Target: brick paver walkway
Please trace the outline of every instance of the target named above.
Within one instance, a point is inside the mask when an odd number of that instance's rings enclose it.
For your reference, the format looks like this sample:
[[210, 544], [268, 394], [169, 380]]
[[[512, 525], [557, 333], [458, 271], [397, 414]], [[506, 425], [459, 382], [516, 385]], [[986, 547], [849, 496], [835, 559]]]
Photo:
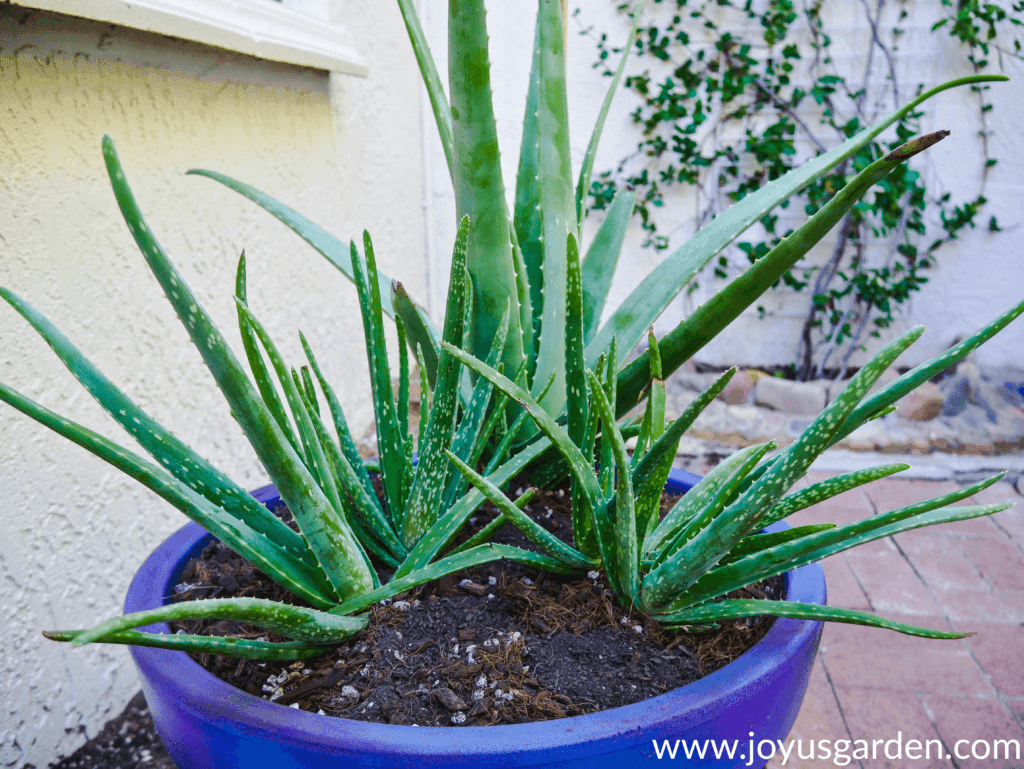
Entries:
[[[1024, 515], [1024, 502], [1012, 486], [1003, 481], [956, 505], [1015, 501], [1017, 506], [990, 517], [915, 530], [834, 555], [823, 562], [831, 605], [872, 611], [890, 618], [923, 626], [973, 632], [977, 635], [961, 641], [928, 640], [878, 629], [827, 622], [808, 693], [790, 739], [802, 739], [805, 756], [813, 739], [817, 756], [821, 755], [820, 740], [894, 739], [901, 731], [904, 747], [908, 740], [941, 740], [943, 754], [936, 760], [937, 743], [931, 744], [931, 758], [886, 760], [880, 743], [877, 760], [851, 761], [849, 767], [903, 769], [945, 767], [1024, 767]], [[885, 479], [789, 517], [790, 524], [820, 522], [847, 523], [959, 489], [954, 482]], [[1021, 760], [956, 759], [953, 749], [959, 739], [968, 741], [1017, 740], [1023, 748]], [[785, 767], [835, 767], [834, 759], [798, 759], [795, 749]], [[959, 751], [970, 755], [972, 745], [960, 742]], [[780, 755], [768, 764], [773, 769], [783, 765]], [[828, 475], [810, 473], [811, 483]]]

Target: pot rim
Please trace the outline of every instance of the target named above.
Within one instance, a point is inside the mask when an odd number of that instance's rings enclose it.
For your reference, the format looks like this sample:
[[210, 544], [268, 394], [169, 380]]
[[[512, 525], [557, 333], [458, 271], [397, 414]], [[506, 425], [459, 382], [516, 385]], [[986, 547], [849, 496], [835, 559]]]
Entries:
[[[507, 753], [511, 744], [526, 757], [590, 743], [593, 752], [601, 752], [600, 744], [620, 740], [631, 732], [656, 733], [658, 722], [664, 722], [664, 738], [715, 719], [758, 679], [766, 683], [784, 674], [786, 666], [808, 644], [816, 644], [822, 622], [778, 618], [764, 638], [731, 663], [696, 682], [640, 702], [586, 715], [515, 725], [452, 727], [422, 727], [381, 724], [321, 715], [263, 700], [225, 682], [195, 663], [185, 652], [131, 645], [130, 651], [142, 677], [152, 683], [182, 690], [189, 696], [176, 706], [198, 712], [208, 721], [234, 724], [231, 728], [253, 733], [271, 732], [283, 742], [318, 741], [401, 756], [475, 755], [482, 757]], [[190, 559], [196, 556], [214, 537], [191, 521], [158, 546], [137, 571], [126, 596], [125, 613], [161, 606]], [[827, 600], [822, 566], [814, 562], [786, 573], [786, 600], [822, 604]], [[700, 477], [673, 469], [666, 490], [685, 491]], [[264, 487], [252, 493], [261, 502], [274, 501], [273, 487]], [[165, 622], [139, 629], [159, 633], [171, 633]], [[771, 531], [789, 528], [783, 521], [766, 528]]]

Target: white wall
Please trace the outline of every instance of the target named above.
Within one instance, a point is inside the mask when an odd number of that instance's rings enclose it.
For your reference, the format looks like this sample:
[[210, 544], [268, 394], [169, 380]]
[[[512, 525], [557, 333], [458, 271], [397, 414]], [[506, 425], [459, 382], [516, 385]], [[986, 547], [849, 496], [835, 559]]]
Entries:
[[[902, 366], [920, 362], [948, 347], [956, 337], [966, 335], [1024, 298], [1024, 260], [1019, 246], [1024, 196], [1024, 157], [1019, 150], [1022, 133], [1015, 119], [1024, 107], [1024, 65], [1008, 58], [1006, 72], [1013, 82], [993, 84], [990, 94], [996, 106], [990, 116], [991, 152], [1000, 162], [991, 174], [986, 191], [990, 203], [979, 219], [980, 228], [962, 235], [958, 243], [942, 248], [930, 283], [910, 301], [910, 317], [895, 324], [894, 332], [922, 322], [929, 330], [902, 359]], [[492, 82], [506, 188], [513, 195], [536, 5], [532, 0], [501, 1], [487, 2], [492, 58]], [[612, 0], [568, 4], [581, 11], [568, 22], [570, 125], [574, 169], [579, 169], [608, 81], [592, 70], [596, 49], [592, 39], [578, 35], [581, 28], [607, 32], [613, 46], [623, 43], [629, 27]], [[732, 327], [697, 355], [705, 363], [763, 365], [793, 362], [810, 294], [779, 291], [765, 298], [771, 317], [762, 322], [753, 311], [744, 314]], [[956, 201], [977, 196], [980, 146], [975, 134], [977, 108], [967, 87], [938, 95], [926, 104], [922, 132], [948, 128], [954, 134], [928, 152], [924, 167], [931, 180], [929, 190], [949, 190]], [[900, 53], [906, 82], [934, 84], [971, 73], [953, 64], [964, 58], [952, 50], [954, 42], [927, 30], [936, 17], [933, 4], [921, 2], [892, 6], [910, 11]], [[454, 203], [436, 132], [431, 130], [431, 204], [436, 225], [433, 250], [443, 278], [436, 281], [435, 297], [442, 295], [454, 230]], [[594, 172], [613, 167], [636, 148], [639, 134], [628, 117], [638, 102], [624, 90], [612, 105]], [[606, 309], [607, 316], [665, 255], [642, 247], [642, 232], [636, 223], [628, 236]], [[859, 66], [868, 27], [858, 19], [860, 4], [830, 3], [838, 15], [827, 21], [835, 33], [834, 53], [841, 64]], [[977, 353], [983, 366], [1019, 366], [1024, 352], [1024, 332], [1012, 327]], [[668, 196], [662, 231], [679, 222], [672, 241], [674, 248], [693, 232], [696, 199], [692, 189]], [[446, 49], [446, 2], [427, 0], [427, 33], [443, 74]], [[713, 282], [708, 278], [690, 299], [678, 298], [657, 323], [659, 332], [668, 331], [705, 299]], [[983, 225], [995, 214], [1007, 232], [990, 236]], [[820, 262], [830, 246], [827, 238], [808, 259]], [[598, 221], [596, 213], [585, 227], [584, 249]], [[650, 66], [649, 56], [640, 62], [632, 60], [632, 72]], [[883, 342], [868, 340], [875, 350]]]
[[[305, 331], [339, 392], [355, 430], [367, 428], [372, 417], [356, 293], [338, 271], [268, 214], [209, 179], [183, 175], [191, 167], [211, 168], [254, 184], [346, 240], [370, 229], [382, 267], [422, 296], [426, 290], [419, 84], [414, 63], [396, 6], [333, 0], [330, 13], [350, 31], [371, 72], [364, 80], [250, 58], [157, 35], [0, 4], [0, 281], [47, 315], [128, 395], [247, 488], [265, 484], [265, 475], [132, 241], [109, 188], [99, 147], [103, 132], [113, 136], [130, 182], [152, 229], [240, 355], [231, 294], [236, 257], [245, 248], [249, 265], [251, 305], [294, 362], [301, 354], [296, 331]], [[186, 518], [142, 487], [7, 406], [0, 403], [0, 486], [5, 494], [0, 519], [0, 613], [6, 620], [0, 643], [0, 767], [44, 766], [76, 749], [139, 690], [126, 648], [99, 645], [77, 650], [41, 639], [40, 630], [85, 627], [118, 614], [135, 567]], [[28, 325], [4, 303], [0, 308], [0, 379], [33, 399], [112, 438], [132, 444], [72, 378]]]

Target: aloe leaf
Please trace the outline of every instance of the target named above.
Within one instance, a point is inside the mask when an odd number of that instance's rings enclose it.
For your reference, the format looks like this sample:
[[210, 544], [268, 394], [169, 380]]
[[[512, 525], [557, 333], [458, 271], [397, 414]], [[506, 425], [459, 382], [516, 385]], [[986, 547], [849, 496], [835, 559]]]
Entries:
[[650, 384], [647, 389], [647, 404], [644, 410], [643, 422], [640, 426], [640, 433], [637, 437], [637, 446], [630, 464], [630, 471], [635, 470], [640, 461], [647, 453], [647, 442], [652, 444], [665, 433], [665, 381], [662, 377], [662, 356], [658, 350], [657, 339], [654, 335], [654, 330], [650, 329], [647, 334], [650, 355]]
[[299, 369], [306, 400], [310, 406], [319, 417], [320, 411], [319, 401], [316, 395], [315, 387], [308, 367], [303, 366]]
[[456, 413], [458, 386], [461, 376], [461, 370], [456, 360], [447, 352], [447, 340], [453, 341], [461, 340], [464, 332], [464, 310], [468, 298], [467, 253], [471, 224], [467, 217], [463, 217], [458, 230], [453, 253], [442, 348], [439, 359], [437, 383], [427, 425], [420, 445], [414, 480], [401, 532], [403, 541], [411, 548], [440, 515], [438, 508], [447, 484], [449, 469], [445, 449], [451, 444]]
[[685, 592], [680, 591], [673, 604], [679, 607], [703, 601], [765, 578], [815, 561], [861, 544], [904, 531], [950, 520], [959, 520], [986, 515], [1006, 509], [1006, 505], [996, 505], [941, 509], [947, 505], [966, 498], [989, 486], [1000, 478], [1001, 474], [993, 478], [942, 496], [844, 526], [835, 528], [750, 555], [726, 566], [722, 566], [707, 573]]
[[860, 470], [826, 479], [781, 499], [763, 519], [762, 525], [766, 526], [784, 519], [796, 511], [801, 510], [860, 486], [908, 469], [911, 465], [898, 463]]
[[432, 397], [432, 393], [426, 370], [426, 364], [423, 356], [422, 347], [417, 346], [416, 352], [420, 377], [420, 403], [419, 424], [417, 438], [417, 446], [423, 445], [425, 437], [425, 433], [426, 427], [429, 422], [430, 408]]
[[[470, 460], [473, 452], [477, 450], [482, 451], [484, 447], [478, 445], [483, 420], [487, 413], [487, 407], [491, 400], [491, 392], [493, 388], [487, 380], [480, 378], [475, 385], [472, 397], [455, 431], [450, 450], [462, 459]], [[464, 491], [466, 487], [465, 479], [453, 472], [448, 479], [440, 507], [441, 512], [447, 510]], [[497, 360], [501, 349], [492, 349], [493, 362], [499, 371], [504, 367]], [[470, 462], [475, 465], [475, 458]]]
[[202, 526], [215, 537], [280, 584], [314, 604], [332, 603], [333, 589], [319, 566], [306, 563], [250, 526], [244, 519], [232, 515], [199, 494], [163, 469], [144, 460], [113, 441], [77, 423], [53, 413], [42, 405], [0, 382], [0, 399], [59, 435], [66, 438], [140, 483]]
[[508, 370], [514, 370], [524, 355], [520, 315], [521, 305], [502, 175], [498, 140], [493, 109], [484, 0], [464, 0], [449, 4], [449, 84], [453, 121], [453, 159], [456, 212], [459, 219], [469, 215], [468, 268], [474, 284], [476, 317], [471, 350], [483, 358], [507, 304], [511, 306], [512, 325], [504, 358]]
[[[743, 198], [717, 217], [663, 261], [639, 284], [588, 346], [588, 360], [593, 360], [606, 346], [611, 335], [620, 335], [620, 341], [632, 347], [674, 297], [700, 270], [712, 258], [749, 227], [782, 202], [845, 160], [854, 155], [885, 129], [911, 112], [921, 103], [944, 90], [957, 86], [1005, 80], [1005, 76], [979, 75], [952, 80], [924, 93], [900, 109], [849, 139], [838, 147], [793, 170]], [[642, 359], [623, 377], [624, 397], [620, 404], [635, 400], [635, 394], [644, 387], [646, 362]], [[667, 372], [673, 371], [688, 355], [672, 351], [664, 360]]]
[[[782, 561], [770, 550], [752, 555], [713, 570], [687, 590], [679, 594], [665, 611], [675, 611], [727, 593], [756, 581], [792, 570], [862, 544], [916, 529], [988, 516], [1012, 507], [1012, 503], [954, 508], [949, 507], [920, 514], [884, 525], [878, 525], [855, 536], [848, 535], [846, 540], [816, 549], [808, 548], [799, 551]], [[841, 531], [837, 528], [805, 538], [808, 540]], [[802, 540], [791, 544], [808, 544]], [[738, 575], [736, 567], [742, 569]]]
[[500, 489], [476, 472], [452, 453], [448, 452], [449, 458], [466, 479], [476, 488], [514, 525], [522, 531], [525, 536], [545, 553], [567, 565], [580, 569], [593, 568], [597, 562], [587, 558], [570, 546], [564, 543], [537, 523], [508, 499]]
[[449, 104], [412, 0], [397, 0], [432, 108], [450, 174], [453, 174], [453, 161], [452, 116]]
[[924, 326], [916, 326], [888, 344], [866, 363], [836, 398], [782, 454], [743, 496], [741, 502], [759, 508], [758, 519], [762, 516], [796, 480], [802, 476], [816, 457], [825, 450], [846, 419], [874, 383], [896, 358], [920, 337], [924, 330]]
[[741, 540], [720, 562], [721, 567], [754, 553], [771, 548], [784, 543], [834, 528], [836, 524], [828, 523], [822, 523], [790, 528], [783, 531], [750, 535]]
[[[726, 371], [710, 386], [685, 408], [681, 415], [670, 424], [639, 462], [633, 472], [634, 488], [643, 488], [650, 483], [649, 477], [661, 468], [666, 461], [670, 465], [675, 456], [680, 441], [685, 431], [692, 425], [695, 420], [721, 392], [738, 370], [734, 367]], [[664, 481], [657, 485], [663, 487]]]
[[1022, 301], [971, 336], [930, 360], [916, 367], [881, 389], [869, 398], [851, 414], [833, 442], [840, 440], [880, 411], [894, 403], [912, 391], [921, 384], [968, 355], [972, 351], [991, 338], [1024, 312], [1024, 303]]
[[[473, 490], [459, 499], [453, 507], [433, 524], [411, 550], [409, 555], [396, 572], [393, 579], [400, 578], [427, 565], [455, 536], [475, 510], [483, 503], [484, 497], [479, 491]], [[550, 441], [542, 438], [513, 456], [510, 460], [488, 475], [488, 479], [499, 488], [520, 472], [550, 446]]]
[[353, 274], [363, 318], [365, 341], [368, 358], [384, 487], [392, 518], [397, 527], [404, 520], [407, 476], [405, 438], [400, 427], [392, 386], [384, 333], [380, 293], [372, 290], [376, 283], [376, 265], [369, 234], [364, 232], [364, 245], [366, 272], [364, 276], [354, 242], [351, 246]]
[[[612, 407], [596, 375], [588, 371], [593, 397], [593, 405], [598, 410], [602, 423], [602, 441], [610, 445], [617, 471], [617, 477], [615, 481], [616, 505], [614, 514], [615, 538], [611, 549], [614, 560], [607, 559], [606, 548], [602, 547], [602, 560], [610, 577], [615, 570], [614, 581], [630, 605], [639, 590], [639, 551], [635, 505], [629, 467], [629, 459], [621, 433], [618, 429]], [[599, 533], [598, 542], [600, 547], [602, 538]]]
[[[496, 517], [465, 542], [453, 549], [453, 553], [461, 552], [483, 544], [487, 544], [496, 533], [511, 521], [500, 512]], [[537, 489], [531, 488], [526, 490], [513, 501], [513, 505], [521, 510], [533, 499]]]
[[63, 333], [35, 308], [8, 289], [0, 288], [0, 294], [45, 340], [68, 369], [107, 412], [124, 429], [169, 472], [182, 482], [231, 515], [244, 521], [252, 528], [311, 565], [316, 564], [301, 538], [234, 482], [156, 421], [99, 371]]
[[[307, 462], [338, 519], [333, 523], [341, 528], [357, 525], [361, 529], [361, 521], [351, 521], [346, 505], [338, 487], [335, 471], [340, 452], [320, 420], [319, 411], [311, 405], [310, 400], [316, 397], [310, 377], [309, 382], [309, 397], [306, 393], [305, 383], [293, 367], [290, 371], [290, 379], [282, 357], [266, 330], [245, 305], [236, 299], [241, 312], [240, 319], [256, 336], [266, 351], [282, 385], [307, 458]], [[380, 582], [362, 544], [371, 542], [365, 534], [354, 538], [355, 547], [375, 588]], [[386, 553], [380, 553], [375, 547], [375, 552], [385, 560], [389, 560]]]
[[[665, 430], [665, 406], [666, 394], [661, 362], [660, 348], [652, 327], [648, 333], [649, 353], [651, 361], [652, 380], [648, 389], [646, 417], [648, 423], [647, 438], [644, 442], [644, 452], [645, 454], [648, 439], [652, 444], [659, 439]], [[639, 458], [635, 457], [633, 463], [634, 467]]]
[[[604, 390], [610, 403], [617, 403], [617, 393], [618, 349], [618, 339], [613, 337], [607, 353], [607, 361], [606, 376], [604, 384]], [[599, 456], [599, 467], [610, 468], [613, 462], [611, 447], [609, 442], [602, 439], [600, 443]], [[610, 495], [608, 484], [602, 484], [602, 488], [606, 497]]]
[[588, 248], [582, 263], [584, 340], [588, 345], [596, 334], [622, 249], [625, 236], [635, 205], [636, 194], [634, 190], [622, 189], [615, 195], [593, 240]]
[[733, 496], [735, 491], [746, 477], [761, 460], [767, 452], [777, 447], [773, 440], [768, 443], [751, 447], [754, 451], [750, 452], [746, 459], [740, 466], [731, 478], [726, 480], [713, 499], [705, 508], [689, 520], [683, 530], [683, 536], [684, 542], [690, 540], [721, 513]]
[[[495, 394], [493, 404], [477, 436], [476, 442], [467, 461], [472, 466], [477, 466], [482, 456], [484, 451], [491, 442], [493, 436], [497, 442], [492, 450], [485, 475], [504, 461], [512, 442], [517, 434], [516, 430], [524, 424], [525, 420], [518, 425], [514, 425], [499, 438], [497, 436], [498, 425], [504, 423], [506, 415], [505, 410], [508, 404], [508, 396], [500, 392]], [[525, 360], [513, 380], [519, 380], [526, 368]], [[526, 417], [525, 412], [519, 417]]]
[[565, 403], [566, 290], [568, 277], [568, 235], [576, 236], [578, 229], [572, 181], [565, 66], [565, 39], [561, 3], [540, 1], [538, 15], [539, 68], [537, 114], [538, 147], [537, 168], [543, 254], [543, 301], [537, 361], [533, 383], [536, 392], [538, 382], [543, 383], [554, 373], [554, 385], [540, 401], [548, 413], [558, 415]]
[[573, 476], [578, 480], [587, 499], [593, 504], [601, 497], [593, 471], [580, 451], [553, 417], [545, 411], [543, 407], [518, 385], [471, 355], [443, 341], [442, 349], [446, 350], [461, 363], [490, 381], [501, 391], [520, 403], [551, 443], [556, 446], [568, 463]]
[[517, 176], [513, 228], [522, 258], [530, 297], [532, 344], [527, 348], [529, 381], [533, 380], [536, 366], [537, 344], [541, 328], [544, 294], [542, 222], [539, 180], [539, 138], [538, 111], [540, 68], [540, 32], [541, 18], [538, 14], [535, 30], [531, 68], [525, 110]]
[[491, 545], [499, 554], [501, 558], [527, 566], [549, 572], [571, 575], [578, 575], [579, 570], [552, 557], [517, 547], [503, 544], [496, 543]]
[[[483, 445], [477, 449], [482, 425], [492, 396], [493, 386], [487, 379], [479, 378], [473, 390], [473, 394], [463, 414], [451, 444], [451, 451], [462, 460], [469, 460], [472, 453], [476, 450], [483, 451]], [[487, 363], [500, 371], [502, 367], [499, 360], [507, 335], [509, 323], [509, 308], [507, 308], [492, 344]], [[442, 512], [448, 509], [465, 488], [466, 484], [462, 477], [453, 473], [449, 479], [441, 507]]]
[[564, 348], [565, 388], [568, 434], [577, 446], [582, 446], [588, 418], [587, 409], [587, 376], [584, 362], [582, 277], [580, 272], [579, 255], [575, 235], [571, 233], [567, 236], [566, 289], [566, 308]]
[[400, 576], [396, 573], [392, 580], [375, 590], [353, 598], [332, 609], [330, 613], [350, 614], [363, 610], [380, 601], [397, 595], [420, 585], [469, 568], [497, 560], [502, 556], [493, 545], [484, 545], [449, 556]]
[[397, 397], [398, 418], [399, 428], [403, 436], [409, 436], [410, 379], [410, 370], [405, 327], [400, 315], [395, 317], [396, 331], [398, 338], [399, 366], [399, 391]]
[[360, 550], [347, 527], [338, 525], [330, 504], [282, 433], [251, 384], [228, 345], [170, 261], [146, 224], [128, 185], [109, 136], [103, 138], [103, 149], [109, 177], [120, 209], [140, 249], [229, 403], [234, 417], [239, 423], [282, 497], [295, 517], [304, 536], [340, 597], [367, 589], [372, 585], [372, 577], [366, 570]]
[[[294, 210], [249, 185], [217, 172], [203, 169], [190, 169], [187, 174], [203, 176], [217, 181], [254, 202], [287, 226], [304, 240], [352, 281], [353, 277], [348, 245]], [[393, 318], [396, 311], [390, 300], [391, 278], [380, 272], [378, 278], [383, 312]], [[422, 322], [435, 340], [440, 337], [440, 333], [423, 310], [413, 305]]]
[[[769, 288], [832, 229], [874, 184], [880, 181], [897, 166], [948, 136], [949, 131], [939, 131], [910, 141], [871, 164], [861, 172], [795, 232], [786, 237], [767, 254], [722, 288], [665, 336], [661, 342], [664, 368], [671, 372], [713, 339]], [[626, 409], [627, 395], [636, 391], [650, 379], [648, 355], [644, 354], [623, 371], [619, 407], [620, 413]], [[727, 212], [714, 220], [703, 232], [713, 228]], [[740, 206], [759, 192], [735, 205]]]
[[85, 449], [153, 491], [278, 583], [317, 606], [331, 605], [335, 602], [334, 590], [318, 564], [310, 565], [252, 528], [243, 520], [232, 515], [203, 497], [162, 469], [79, 424], [60, 416], [0, 383], [0, 399], [62, 436]]
[[[254, 332], [242, 320], [241, 310], [238, 310], [239, 327], [243, 345], [250, 368], [261, 396], [270, 412], [280, 427], [282, 432], [297, 454], [302, 451], [281, 400], [259, 349]], [[246, 270], [246, 261], [244, 251], [240, 256], [236, 272], [236, 289], [235, 294], [243, 303], [247, 303]]]
[[[720, 485], [713, 498], [686, 521], [685, 525], [680, 526], [677, 533], [654, 560], [652, 572], [666, 562], [688, 543], [694, 539], [705, 527], [726, 509], [728, 502], [742, 482], [761, 459], [767, 451], [775, 447], [773, 441], [766, 444], [752, 446], [742, 453], [745, 459], [728, 478]], [[671, 575], [665, 578], [672, 580]]]
[[155, 623], [181, 620], [218, 619], [252, 623], [295, 640], [322, 644], [337, 643], [364, 628], [367, 623], [365, 618], [350, 617], [259, 598], [229, 598], [186, 601], [164, 605], [158, 608], [130, 613], [116, 617], [78, 635], [70, 642], [77, 647], [102, 639], [104, 635]]
[[[341, 451], [349, 467], [355, 474], [366, 496], [374, 501], [375, 505], [379, 508], [375, 489], [353, 439], [348, 424], [336, 393], [324, 376], [308, 342], [300, 331], [299, 337], [307, 358], [327, 402], [336, 431]], [[356, 493], [347, 488], [349, 495]]]
[[646, 540], [643, 548], [644, 552], [655, 552], [661, 550], [669, 540], [675, 537], [684, 525], [708, 505], [722, 487], [748, 459], [750, 455], [759, 450], [759, 446], [755, 445], [737, 451], [712, 469], [672, 507], [665, 517]]
[[294, 387], [294, 391], [304, 398], [308, 397], [308, 396], [305, 390], [305, 385], [298, 371], [292, 366], [289, 371], [292, 383]]
[[429, 323], [425, 311], [414, 303], [401, 283], [396, 281], [392, 287], [392, 302], [396, 316], [400, 315], [404, 323], [408, 340], [414, 351], [419, 347], [422, 352], [423, 363], [420, 368], [427, 376], [432, 386], [436, 383], [439, 332]]
[[302, 383], [294, 369], [289, 371], [278, 349], [261, 323], [243, 302], [236, 298], [236, 303], [240, 316], [240, 320], [259, 340], [271, 361], [283, 389], [299, 434], [301, 444], [307, 459], [307, 465], [331, 505], [336, 516], [340, 516], [343, 510], [334, 478], [302, 397]]
[[[583, 285], [577, 244], [574, 235], [570, 233], [567, 239], [566, 317], [565, 336], [565, 373], [567, 428], [570, 439], [583, 450], [586, 458], [592, 463], [596, 433], [596, 423], [592, 426], [589, 443], [587, 438], [588, 428], [594, 420], [590, 419], [588, 413], [588, 388], [586, 368], [584, 358], [584, 330], [583, 326], [584, 310]], [[590, 521], [586, 514], [586, 506], [576, 493], [577, 485], [574, 480], [569, 487], [573, 497], [572, 510], [574, 541], [587, 549], [587, 555], [597, 555], [597, 546], [591, 534]]]
[[[579, 550], [589, 557], [595, 557], [599, 555], [599, 549], [593, 527], [593, 522], [587, 514], [588, 510], [586, 506], [576, 493], [575, 494], [574, 481], [570, 488], [572, 495], [572, 522], [573, 540]], [[585, 427], [583, 439], [580, 446], [584, 456], [588, 462], [593, 463], [596, 447], [597, 436], [599, 431], [600, 419], [599, 415], [595, 409], [590, 409]], [[603, 378], [606, 361], [606, 356], [601, 355], [595, 367], [594, 372], [599, 381]]]
[[913, 636], [935, 639], [957, 639], [969, 637], [972, 633], [934, 630], [889, 620], [867, 612], [813, 604], [783, 601], [742, 599], [729, 599], [715, 603], [711, 603], [677, 612], [657, 616], [659, 622], [677, 624], [700, 624], [725, 620], [759, 616], [771, 616], [805, 620], [832, 621], [888, 629]]
[[[127, 630], [106, 634], [97, 642], [167, 649], [195, 654], [217, 654], [242, 658], [272, 661], [283, 661], [302, 660], [320, 656], [329, 651], [329, 647], [298, 642], [283, 642], [279, 643], [236, 638], [186, 634], [160, 634]], [[67, 631], [43, 631], [44, 637], [54, 641], [71, 642], [86, 630], [71, 630]]]
[[[529, 414], [523, 411], [508, 428], [495, 448], [492, 456], [485, 469], [484, 475], [488, 475], [505, 461], [515, 440], [529, 420]], [[501, 397], [507, 401], [508, 396], [502, 392]], [[499, 414], [499, 418], [503, 417], [503, 414]]]
[[633, 21], [627, 41], [623, 48], [619, 63], [609, 85], [590, 139], [581, 169], [575, 195], [577, 220], [582, 222], [584, 216], [586, 199], [590, 189], [594, 162], [608, 112], [618, 88], [630, 52], [635, 42], [643, 3], [638, 1], [635, 5], [632, 13]]
[[643, 600], [647, 609], [658, 610], [711, 569], [745, 535], [757, 524], [790, 486], [805, 473], [813, 460], [827, 447], [832, 437], [878, 377], [924, 330], [919, 326], [907, 332], [886, 346], [863, 367], [839, 395], [765, 473], [735, 502], [715, 518], [657, 569], [649, 573], [644, 585]]
[[633, 486], [637, 499], [637, 532], [641, 542], [645, 542], [656, 527], [662, 510], [662, 495], [665, 491], [665, 485], [669, 478], [675, 457], [667, 452], [664, 458], [646, 477], [644, 483], [637, 483], [635, 474]]
[[349, 515], [349, 506], [345, 506], [346, 520], [357, 532], [360, 543], [369, 548], [392, 568], [396, 568], [399, 562], [407, 555], [407, 551], [383, 511], [372, 485], [369, 492], [362, 484], [362, 480], [343, 453], [337, 443], [332, 439], [319, 415], [310, 411], [309, 416], [318, 438], [338, 482], [347, 496], [347, 500], [355, 507], [355, 516]]
[[509, 231], [512, 249], [514, 274], [516, 279], [516, 289], [519, 302], [519, 329], [522, 335], [522, 348], [525, 356], [519, 361], [527, 363], [523, 370], [528, 372], [531, 379], [534, 372], [537, 347], [536, 338], [536, 330], [534, 326], [534, 306], [531, 299], [531, 286], [525, 259], [519, 244], [514, 224], [506, 209], [506, 217], [510, 219]]

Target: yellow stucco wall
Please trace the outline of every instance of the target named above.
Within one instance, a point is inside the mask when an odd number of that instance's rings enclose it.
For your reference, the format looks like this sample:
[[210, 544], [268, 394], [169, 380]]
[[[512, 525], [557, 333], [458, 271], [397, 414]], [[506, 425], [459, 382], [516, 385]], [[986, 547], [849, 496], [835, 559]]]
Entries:
[[[331, 14], [348, 28], [371, 69], [366, 80], [273, 63], [133, 30], [0, 4], [0, 281], [43, 312], [140, 405], [248, 488], [266, 483], [266, 477], [128, 234], [107, 183], [99, 142], [105, 132], [112, 136], [149, 225], [240, 355], [231, 296], [236, 259], [245, 248], [250, 276], [250, 303], [293, 362], [300, 359], [297, 329], [305, 331], [344, 402], [355, 430], [365, 429], [371, 420], [361, 326], [354, 291], [340, 273], [271, 216], [209, 179], [183, 175], [191, 166], [214, 169], [246, 181], [285, 202], [345, 240], [370, 229], [382, 268], [422, 296], [426, 293], [424, 242], [420, 85], [398, 12], [393, 4], [334, 1]], [[6, 619], [0, 647], [0, 766], [44, 765], [74, 750], [123, 707], [138, 685], [125, 648], [96, 646], [78, 650], [42, 640], [41, 629], [83, 627], [117, 614], [134, 569], [153, 547], [186, 519], [142, 487], [0, 403], [0, 615]], [[131, 444], [16, 313], [4, 303], [0, 308], [0, 381], [112, 438]]]

